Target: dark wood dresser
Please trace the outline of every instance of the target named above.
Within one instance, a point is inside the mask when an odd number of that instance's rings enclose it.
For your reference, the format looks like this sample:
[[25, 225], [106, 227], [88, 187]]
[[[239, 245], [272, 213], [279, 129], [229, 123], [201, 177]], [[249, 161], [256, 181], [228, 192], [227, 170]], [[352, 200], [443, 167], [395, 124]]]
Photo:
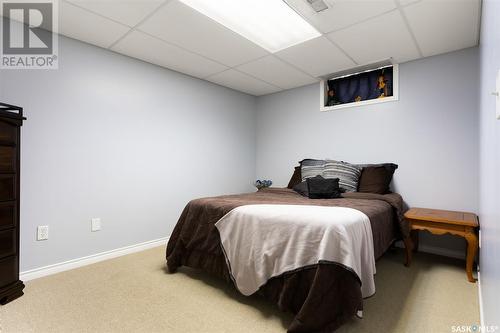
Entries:
[[23, 295], [24, 284], [19, 279], [19, 215], [20, 211], [19, 198], [20, 172], [20, 130], [24, 119], [22, 108], [2, 103], [0, 103], [0, 304], [5, 304]]

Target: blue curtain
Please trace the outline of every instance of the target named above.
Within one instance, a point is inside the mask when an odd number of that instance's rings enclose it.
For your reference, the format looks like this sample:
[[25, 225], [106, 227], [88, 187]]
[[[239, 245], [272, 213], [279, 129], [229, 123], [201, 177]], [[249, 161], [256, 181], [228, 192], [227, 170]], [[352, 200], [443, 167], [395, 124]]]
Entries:
[[[357, 98], [362, 100], [377, 99], [384, 91], [388, 97], [393, 95], [393, 67], [386, 67], [386, 68], [375, 70], [370, 72], [366, 72], [342, 78], [334, 79], [328, 81], [328, 90], [334, 90], [336, 103], [334, 104], [341, 104], [355, 102]], [[383, 76], [386, 88], [379, 89], [379, 76]]]

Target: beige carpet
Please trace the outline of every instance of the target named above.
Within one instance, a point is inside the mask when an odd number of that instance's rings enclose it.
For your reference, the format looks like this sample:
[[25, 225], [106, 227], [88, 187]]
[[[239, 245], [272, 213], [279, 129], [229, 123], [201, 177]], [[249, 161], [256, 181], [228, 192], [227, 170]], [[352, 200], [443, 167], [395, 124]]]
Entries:
[[[164, 270], [164, 248], [160, 247], [28, 282], [23, 297], [0, 308], [0, 332], [232, 332], [284, 332], [291, 317], [260, 298], [241, 296], [229, 285], [204, 273], [184, 268], [174, 275], [166, 274]], [[415, 257], [412, 267], [408, 269], [402, 265], [403, 255], [402, 250], [386, 254], [377, 264], [376, 295], [365, 301], [364, 320], [354, 319], [338, 331], [343, 332], [451, 332], [451, 325], [466, 325], [479, 324], [477, 285], [467, 282], [463, 262], [419, 253]]]

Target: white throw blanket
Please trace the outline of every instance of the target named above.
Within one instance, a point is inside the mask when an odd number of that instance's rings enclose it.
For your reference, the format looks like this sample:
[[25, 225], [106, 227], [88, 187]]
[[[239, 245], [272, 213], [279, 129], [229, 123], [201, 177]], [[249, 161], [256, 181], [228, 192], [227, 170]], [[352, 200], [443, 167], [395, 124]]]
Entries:
[[325, 261], [338, 263], [350, 269], [357, 274], [362, 283], [361, 289], [363, 297], [369, 297], [375, 293], [374, 275], [376, 271], [371, 227], [369, 219], [364, 213], [351, 208], [301, 205], [265, 205], [247, 205], [238, 207], [229, 212], [216, 223], [231, 274], [237, 287], [242, 294], [249, 295], [254, 293], [271, 278], [290, 271]]

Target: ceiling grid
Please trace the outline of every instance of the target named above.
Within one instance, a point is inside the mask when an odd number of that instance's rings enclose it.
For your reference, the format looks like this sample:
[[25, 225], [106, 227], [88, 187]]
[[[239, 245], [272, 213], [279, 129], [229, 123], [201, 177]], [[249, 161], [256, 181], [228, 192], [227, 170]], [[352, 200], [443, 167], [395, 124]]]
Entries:
[[286, 2], [322, 35], [273, 53], [177, 0], [60, 0], [60, 34], [92, 44], [132, 57], [253, 95], [263, 95], [317, 82], [323, 76], [369, 63], [391, 58], [398, 62], [404, 62], [424, 57], [476, 46], [478, 42], [481, 0], [324, 0], [329, 8], [319, 13], [311, 9], [305, 0], [286, 0]]

